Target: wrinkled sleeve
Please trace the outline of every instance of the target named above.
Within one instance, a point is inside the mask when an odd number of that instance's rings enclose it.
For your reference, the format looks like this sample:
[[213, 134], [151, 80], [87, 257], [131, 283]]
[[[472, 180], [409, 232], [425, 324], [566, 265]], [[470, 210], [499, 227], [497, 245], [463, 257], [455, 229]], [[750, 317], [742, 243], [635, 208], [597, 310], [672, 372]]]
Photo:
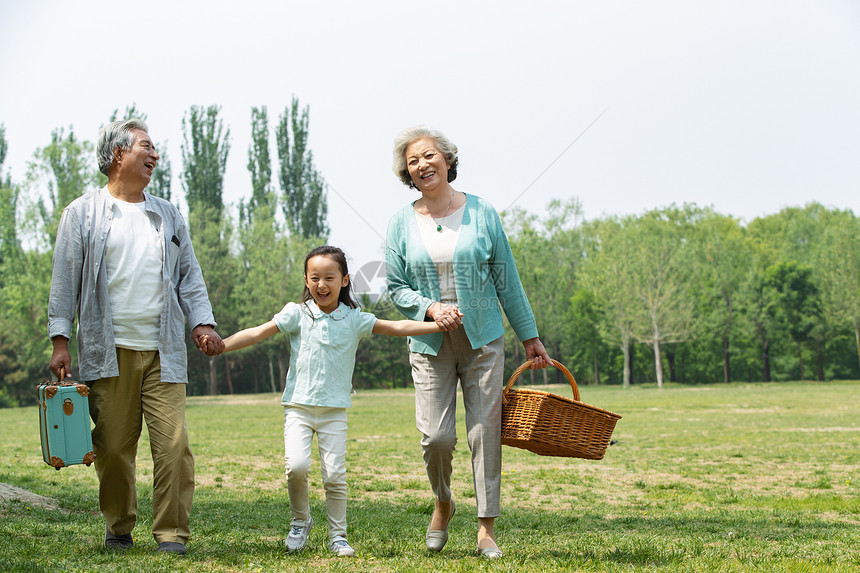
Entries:
[[80, 303], [80, 293], [83, 263], [83, 239], [81, 234], [79, 216], [74, 210], [66, 208], [61, 216], [53, 255], [52, 274], [48, 308], [48, 337], [63, 336], [70, 339], [76, 311]]

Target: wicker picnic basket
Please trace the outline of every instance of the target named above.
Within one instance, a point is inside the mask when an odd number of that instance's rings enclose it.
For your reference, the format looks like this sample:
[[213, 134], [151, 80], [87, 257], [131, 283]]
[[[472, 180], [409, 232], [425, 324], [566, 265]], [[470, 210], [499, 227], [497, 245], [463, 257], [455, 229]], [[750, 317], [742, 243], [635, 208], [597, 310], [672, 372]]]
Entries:
[[576, 381], [565, 366], [553, 360], [554, 365], [563, 372], [570, 383], [573, 391], [573, 400], [540, 390], [513, 388], [514, 382], [533, 363], [530, 359], [520, 366], [511, 376], [503, 392], [502, 433], [502, 444], [527, 450], [539, 455], [582, 458], [597, 460], [602, 459], [617, 421], [621, 416], [606, 410], [580, 402]]

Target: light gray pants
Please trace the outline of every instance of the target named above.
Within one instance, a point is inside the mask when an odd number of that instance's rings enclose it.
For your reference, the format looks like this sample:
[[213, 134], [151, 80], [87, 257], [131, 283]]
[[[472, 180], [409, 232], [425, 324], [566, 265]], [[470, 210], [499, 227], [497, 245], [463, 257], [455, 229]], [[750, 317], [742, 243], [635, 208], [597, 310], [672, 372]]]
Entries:
[[457, 441], [456, 428], [456, 396], [458, 378], [462, 388], [466, 417], [467, 441], [470, 448], [478, 518], [498, 517], [500, 512], [501, 446], [501, 419], [504, 359], [504, 341], [502, 337], [476, 350], [472, 349], [463, 327], [444, 333], [443, 343], [437, 356], [409, 352], [416, 398], [416, 426], [423, 436], [421, 441], [426, 470], [434, 495], [442, 502], [450, 501], [453, 450]]

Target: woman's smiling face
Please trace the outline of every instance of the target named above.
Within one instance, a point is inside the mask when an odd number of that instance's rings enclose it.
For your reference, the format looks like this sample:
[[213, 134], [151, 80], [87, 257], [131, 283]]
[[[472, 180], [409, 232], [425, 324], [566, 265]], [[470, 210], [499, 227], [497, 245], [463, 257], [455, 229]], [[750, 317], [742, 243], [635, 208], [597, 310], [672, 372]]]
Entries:
[[421, 192], [435, 189], [447, 183], [449, 164], [433, 139], [428, 137], [424, 137], [414, 141], [407, 146], [405, 152], [405, 157], [408, 171], [413, 182]]
[[339, 305], [339, 297], [341, 289], [349, 284], [349, 275], [344, 276], [337, 261], [326, 255], [316, 255], [307, 260], [305, 280], [308, 289], [318, 307], [327, 314], [333, 312]]

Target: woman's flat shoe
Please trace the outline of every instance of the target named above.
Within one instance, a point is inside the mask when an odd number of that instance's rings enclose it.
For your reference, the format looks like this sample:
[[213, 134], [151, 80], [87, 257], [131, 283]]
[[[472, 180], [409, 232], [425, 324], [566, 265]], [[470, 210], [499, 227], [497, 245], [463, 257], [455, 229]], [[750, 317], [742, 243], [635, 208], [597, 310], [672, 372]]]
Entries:
[[444, 530], [431, 530], [428, 524], [428, 529], [426, 535], [426, 545], [428, 550], [434, 552], [438, 552], [442, 550], [447, 542], [448, 538], [448, 526], [456, 511], [456, 507], [454, 506], [452, 500], [452, 510], [446, 523]]
[[503, 556], [503, 554], [499, 548], [495, 545], [491, 546], [485, 547], [484, 548], [478, 547], [477, 552], [480, 557], [487, 559], [492, 559], [499, 558]]

